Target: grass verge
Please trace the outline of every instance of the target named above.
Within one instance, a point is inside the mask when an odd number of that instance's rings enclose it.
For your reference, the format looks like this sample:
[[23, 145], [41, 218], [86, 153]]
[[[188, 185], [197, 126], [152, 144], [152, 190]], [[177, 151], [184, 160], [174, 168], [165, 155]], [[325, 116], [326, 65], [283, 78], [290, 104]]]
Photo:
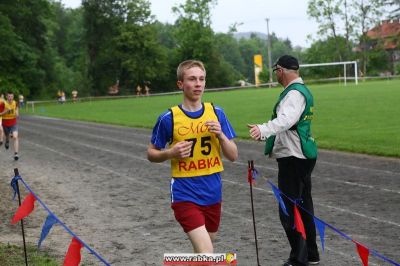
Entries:
[[[23, 247], [7, 244], [0, 243], [0, 265], [5, 266], [21, 266], [25, 265], [25, 260]], [[51, 257], [45, 251], [38, 250], [36, 246], [28, 245], [27, 247], [28, 265], [43, 266], [57, 266], [60, 264], [56, 259]]]

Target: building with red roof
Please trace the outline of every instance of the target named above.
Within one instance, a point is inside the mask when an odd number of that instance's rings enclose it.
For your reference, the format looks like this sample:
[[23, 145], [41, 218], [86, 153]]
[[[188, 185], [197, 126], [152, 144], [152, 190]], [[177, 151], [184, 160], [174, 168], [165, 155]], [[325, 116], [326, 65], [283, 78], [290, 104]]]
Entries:
[[400, 20], [398, 19], [396, 20], [384, 20], [381, 24], [376, 26], [368, 31], [367, 35], [371, 41], [369, 44], [371, 50], [378, 46], [382, 47], [388, 52], [393, 69], [393, 73], [396, 65], [400, 64]]

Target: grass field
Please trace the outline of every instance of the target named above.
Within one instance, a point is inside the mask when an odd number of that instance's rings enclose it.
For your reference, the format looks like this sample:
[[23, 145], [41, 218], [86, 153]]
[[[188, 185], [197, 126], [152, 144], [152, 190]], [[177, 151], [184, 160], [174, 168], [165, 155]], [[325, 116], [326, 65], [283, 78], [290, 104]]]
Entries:
[[[395, 157], [400, 157], [400, 80], [395, 80], [377, 81], [361, 82], [358, 86], [351, 84], [344, 86], [336, 84], [324, 85], [310, 85], [309, 87], [313, 93], [315, 102], [315, 115], [313, 123], [313, 132], [320, 148], [339, 150], [362, 153]], [[36, 105], [34, 114], [46, 116], [114, 124], [136, 127], [152, 128], [159, 114], [171, 106], [181, 102], [182, 95], [172, 95], [109, 100], [85, 101], [74, 104], [66, 104]], [[223, 107], [227, 115], [240, 138], [248, 138], [247, 123], [259, 123], [267, 121], [270, 117], [272, 109], [283, 88], [260, 88], [215, 92], [205, 92], [204, 101], [211, 101], [215, 104]], [[32, 115], [32, 109], [24, 112]]]
[[[6, 244], [0, 244], [0, 265], [6, 266], [25, 265], [25, 261], [24, 252], [22, 248], [17, 246]], [[36, 246], [29, 245], [27, 246], [28, 262], [29, 265], [44, 266], [56, 266], [60, 264], [53, 258], [44, 252], [39, 250]]]

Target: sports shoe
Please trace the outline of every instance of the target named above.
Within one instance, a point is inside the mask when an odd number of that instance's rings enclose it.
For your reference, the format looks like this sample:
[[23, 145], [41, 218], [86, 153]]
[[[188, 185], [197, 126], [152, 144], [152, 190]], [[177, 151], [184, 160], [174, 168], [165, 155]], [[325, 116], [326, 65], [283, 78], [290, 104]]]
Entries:
[[290, 262], [286, 262], [282, 265], [285, 266], [293, 266]]
[[19, 157], [18, 153], [15, 153], [14, 155], [14, 159], [16, 162], [19, 158]]
[[307, 262], [309, 263], [307, 264], [312, 265], [317, 265], [321, 262], [318, 260], [312, 260]]
[[9, 148], [9, 140], [6, 140], [5, 143], [5, 149], [8, 150]]

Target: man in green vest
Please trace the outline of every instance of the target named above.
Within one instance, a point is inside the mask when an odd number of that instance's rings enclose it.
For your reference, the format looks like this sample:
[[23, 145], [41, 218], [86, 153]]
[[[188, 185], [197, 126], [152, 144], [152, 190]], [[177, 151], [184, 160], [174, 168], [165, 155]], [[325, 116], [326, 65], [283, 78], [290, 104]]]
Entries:
[[284, 88], [273, 110], [271, 119], [267, 122], [262, 124], [248, 124], [250, 137], [256, 140], [266, 141], [265, 154], [277, 159], [278, 165], [278, 188], [286, 195], [298, 203], [303, 208], [298, 207], [305, 228], [306, 240], [294, 227], [294, 203], [282, 196], [287, 210], [288, 216], [280, 209], [279, 213], [281, 222], [291, 246], [290, 258], [282, 265], [288, 266], [319, 265], [319, 254], [316, 242], [316, 233], [314, 221], [312, 215], [314, 211], [311, 193], [311, 174], [316, 163], [317, 153], [317, 147], [311, 133], [311, 122], [313, 118], [313, 96], [299, 75], [299, 66], [298, 61], [294, 56], [285, 55], [280, 57], [274, 65], [274, 71], [278, 81]]

